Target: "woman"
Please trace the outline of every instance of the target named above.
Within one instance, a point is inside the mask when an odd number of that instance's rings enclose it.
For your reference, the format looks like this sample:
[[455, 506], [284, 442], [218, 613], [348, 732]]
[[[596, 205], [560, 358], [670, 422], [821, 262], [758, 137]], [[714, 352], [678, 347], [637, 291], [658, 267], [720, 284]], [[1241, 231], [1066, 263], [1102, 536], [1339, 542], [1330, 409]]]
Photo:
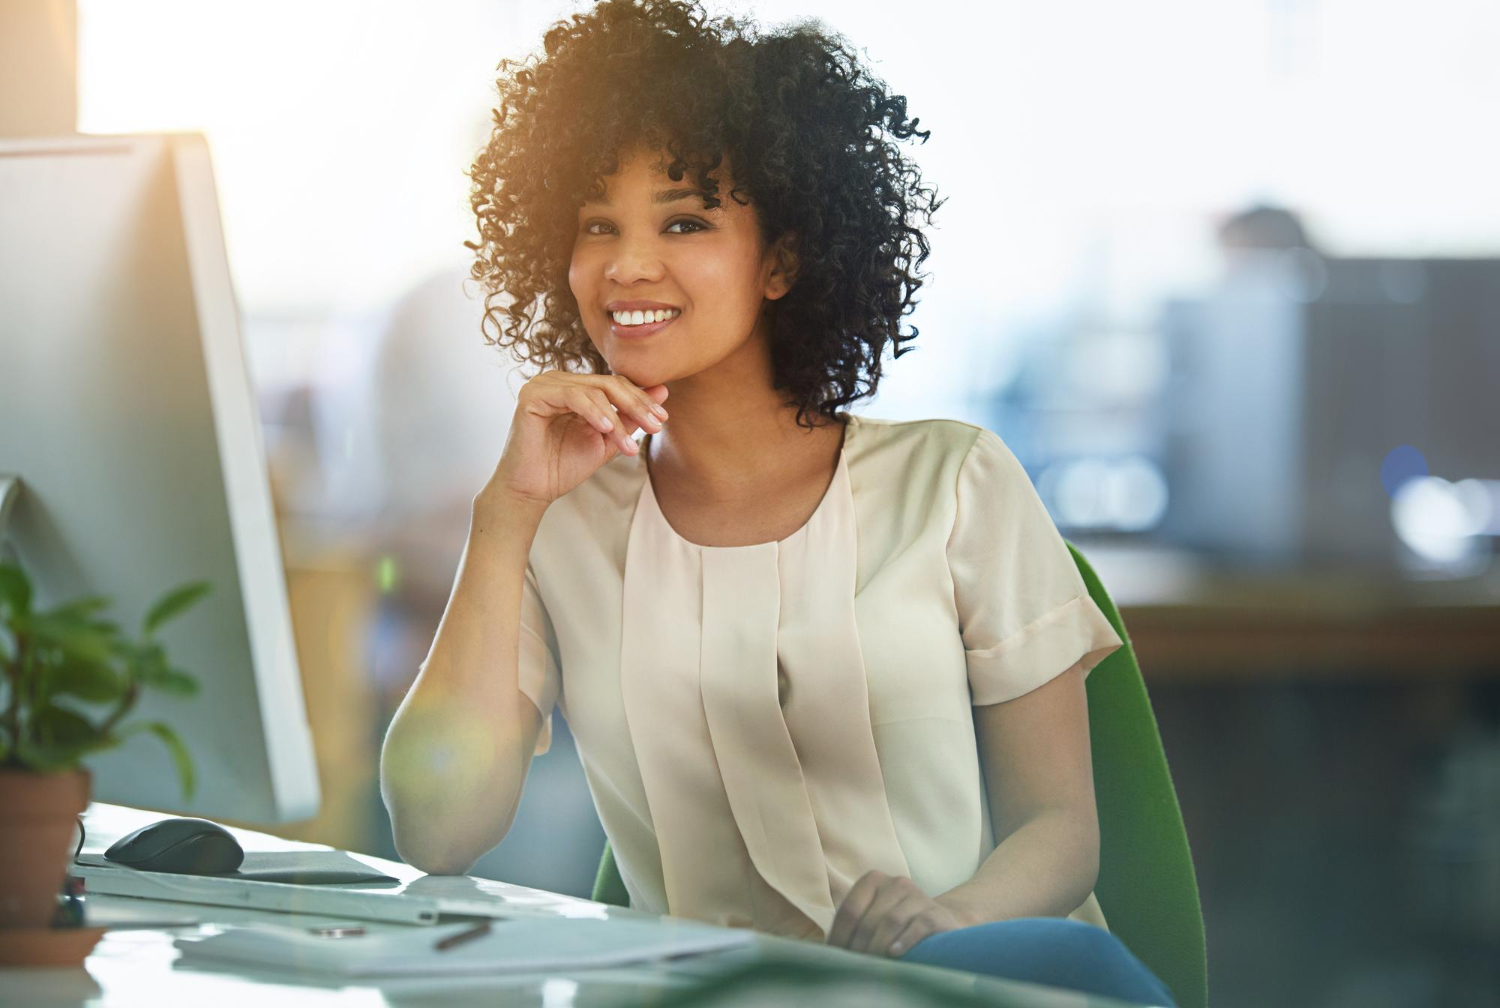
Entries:
[[838, 409], [875, 390], [886, 345], [900, 346], [928, 243], [907, 218], [940, 205], [882, 133], [926, 136], [838, 38], [813, 24], [759, 37], [731, 18], [713, 22], [688, 3], [609, 0], [550, 29], [537, 63], [503, 63], [496, 125], [471, 174], [480, 236], [473, 276], [485, 282], [492, 341], [545, 368], [523, 386], [496, 472], [475, 499], [469, 542], [433, 646], [386, 737], [381, 780], [401, 856], [430, 873], [462, 873], [507, 833], [532, 756], [548, 749], [554, 702], [566, 716], [633, 907], [888, 955], [1165, 1005], [1171, 995], [1110, 933], [1092, 892], [1099, 854], [1083, 677], [1122, 642], [1095, 604], [1020, 464], [993, 432], [948, 419], [893, 423]]

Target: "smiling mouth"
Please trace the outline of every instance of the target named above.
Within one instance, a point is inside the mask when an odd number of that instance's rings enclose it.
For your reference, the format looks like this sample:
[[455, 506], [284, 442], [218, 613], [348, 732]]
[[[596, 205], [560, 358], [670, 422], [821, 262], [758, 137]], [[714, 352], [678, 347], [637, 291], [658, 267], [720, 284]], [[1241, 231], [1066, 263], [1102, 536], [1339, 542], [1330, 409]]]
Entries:
[[613, 314], [609, 315], [611, 332], [616, 336], [625, 339], [648, 336], [666, 327], [682, 316], [680, 311], [659, 321], [650, 321], [637, 324], [624, 324], [616, 320]]
[[606, 312], [612, 322], [623, 327], [629, 327], [633, 325], [648, 325], [657, 321], [669, 321], [683, 313], [680, 308], [666, 309], [610, 311]]

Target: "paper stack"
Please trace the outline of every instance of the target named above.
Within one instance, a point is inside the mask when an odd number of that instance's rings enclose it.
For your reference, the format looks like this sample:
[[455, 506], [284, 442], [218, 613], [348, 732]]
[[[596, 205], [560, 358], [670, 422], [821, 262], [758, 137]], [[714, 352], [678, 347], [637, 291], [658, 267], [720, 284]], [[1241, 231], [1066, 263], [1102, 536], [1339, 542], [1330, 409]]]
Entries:
[[720, 928], [668, 918], [652, 920], [529, 917], [523, 920], [493, 920], [490, 933], [443, 950], [435, 949], [436, 942], [470, 929], [472, 923], [379, 930], [367, 935], [334, 938], [320, 936], [305, 929], [274, 925], [235, 928], [206, 938], [176, 940], [184, 966], [197, 961], [253, 965], [280, 970], [351, 977], [476, 974], [609, 967], [738, 947], [754, 941], [749, 929]]

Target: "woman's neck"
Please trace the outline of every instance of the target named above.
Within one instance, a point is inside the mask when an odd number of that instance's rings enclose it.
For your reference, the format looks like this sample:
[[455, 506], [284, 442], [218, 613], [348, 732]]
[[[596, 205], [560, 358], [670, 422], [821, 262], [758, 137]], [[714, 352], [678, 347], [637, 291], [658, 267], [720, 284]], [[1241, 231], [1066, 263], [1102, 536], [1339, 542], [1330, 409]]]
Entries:
[[668, 401], [670, 416], [661, 434], [646, 436], [643, 454], [658, 490], [665, 481], [699, 503], [738, 502], [761, 495], [791, 480], [795, 482], [836, 465], [843, 438], [843, 423], [814, 416], [815, 428], [798, 427], [795, 408], [781, 407], [733, 413], [724, 409], [696, 411]]

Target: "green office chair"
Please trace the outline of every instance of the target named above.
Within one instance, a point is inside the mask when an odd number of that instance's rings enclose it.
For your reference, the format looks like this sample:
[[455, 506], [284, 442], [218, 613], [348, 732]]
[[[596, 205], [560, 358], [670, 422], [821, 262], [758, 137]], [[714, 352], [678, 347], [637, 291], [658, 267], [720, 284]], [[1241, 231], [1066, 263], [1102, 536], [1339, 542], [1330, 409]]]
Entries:
[[[1096, 894], [1112, 932], [1171, 989], [1180, 1008], [1207, 1008], [1207, 969], [1205, 933], [1195, 874], [1183, 821], [1151, 705], [1129, 639], [1118, 612], [1093, 569], [1072, 543], [1067, 543], [1091, 595], [1125, 644], [1092, 670], [1086, 681], [1090, 719], [1091, 746], [1101, 840], [1100, 865]], [[607, 839], [591, 898], [611, 905], [629, 906], [628, 896]]]

